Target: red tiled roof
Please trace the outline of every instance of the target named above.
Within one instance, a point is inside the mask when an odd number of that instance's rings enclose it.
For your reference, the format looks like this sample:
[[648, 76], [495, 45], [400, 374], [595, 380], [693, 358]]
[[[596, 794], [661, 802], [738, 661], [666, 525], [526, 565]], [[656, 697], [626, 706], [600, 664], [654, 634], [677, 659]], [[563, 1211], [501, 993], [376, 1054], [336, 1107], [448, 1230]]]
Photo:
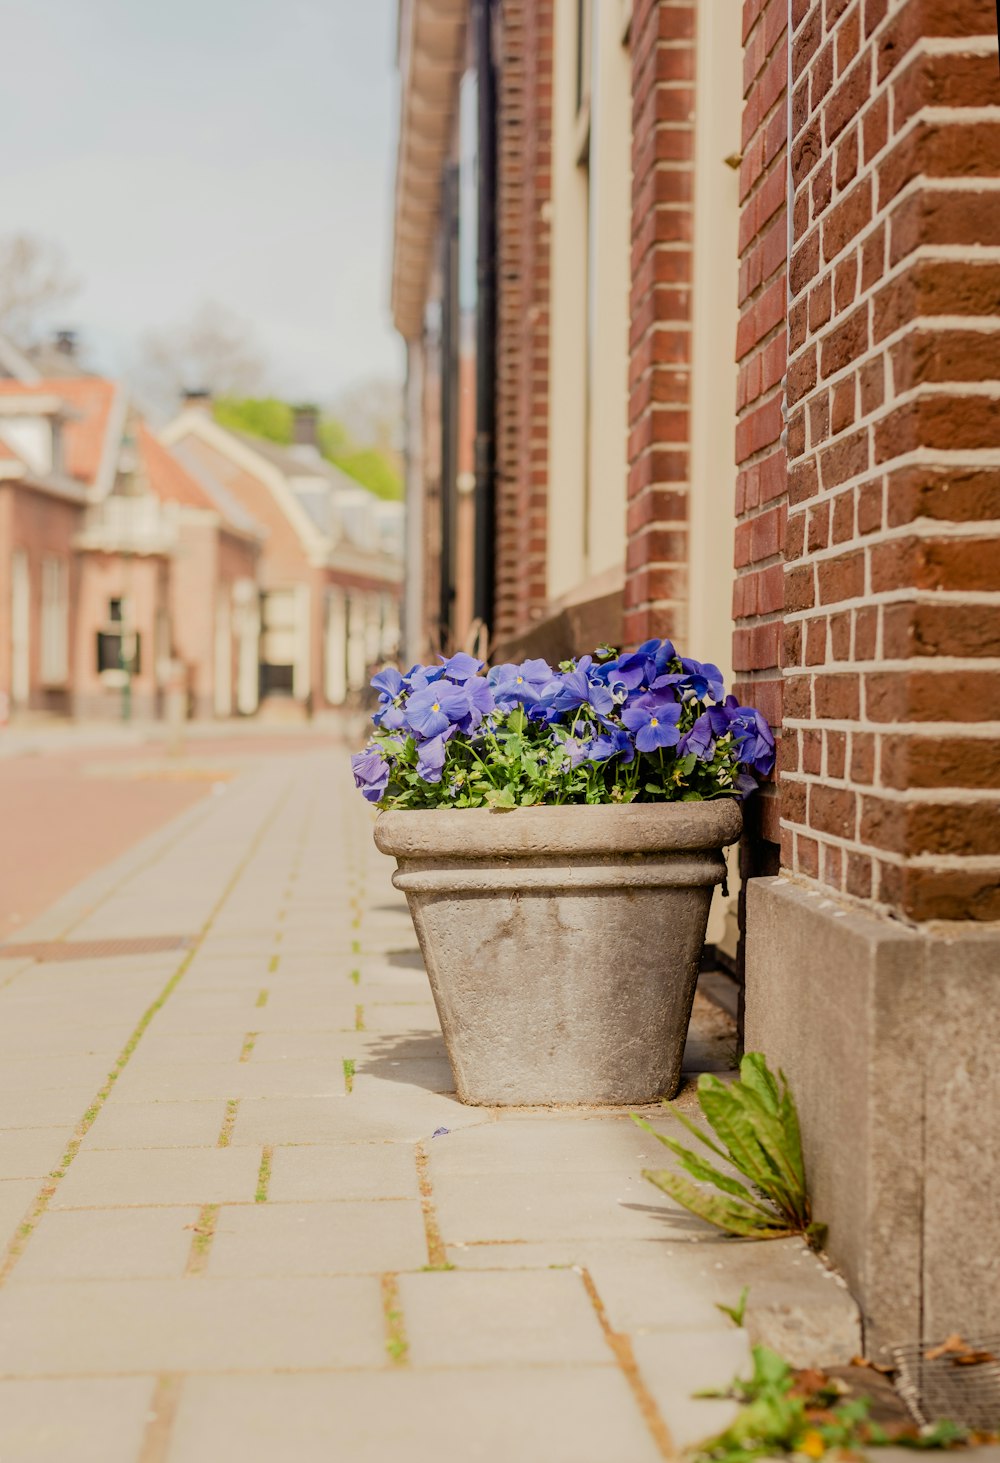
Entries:
[[138, 433], [138, 445], [150, 490], [161, 500], [198, 508], [215, 510], [216, 506], [202, 487], [163, 444], [155, 436], [146, 424], [141, 424]]
[[67, 402], [77, 415], [66, 422], [64, 439], [66, 468], [68, 475], [92, 486], [98, 474], [105, 446], [109, 419], [116, 388], [114, 382], [98, 377], [67, 377], [47, 379], [29, 386], [16, 380], [0, 379], [0, 394], [7, 396], [55, 396]]

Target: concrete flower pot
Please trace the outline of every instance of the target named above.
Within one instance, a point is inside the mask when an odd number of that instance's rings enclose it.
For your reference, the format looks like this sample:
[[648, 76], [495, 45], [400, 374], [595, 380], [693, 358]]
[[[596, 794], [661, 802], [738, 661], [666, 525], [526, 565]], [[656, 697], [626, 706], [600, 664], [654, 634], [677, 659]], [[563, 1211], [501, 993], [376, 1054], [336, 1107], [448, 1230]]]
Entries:
[[725, 874], [721, 849], [739, 838], [743, 819], [735, 799], [699, 803], [541, 807], [501, 813], [479, 810], [384, 811], [376, 821], [375, 844], [398, 861], [393, 885], [405, 893], [432, 988], [460, 1099], [476, 1105], [635, 1104], [676, 1093], [712, 893]]

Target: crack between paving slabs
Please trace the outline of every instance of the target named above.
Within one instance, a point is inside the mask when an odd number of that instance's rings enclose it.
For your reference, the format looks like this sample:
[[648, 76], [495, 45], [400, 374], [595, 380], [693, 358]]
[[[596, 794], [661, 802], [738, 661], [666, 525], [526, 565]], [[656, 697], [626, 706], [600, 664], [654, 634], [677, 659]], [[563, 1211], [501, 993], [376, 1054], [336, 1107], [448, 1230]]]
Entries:
[[261, 846], [265, 837], [287, 802], [293, 785], [290, 779], [271, 808], [178, 967], [140, 1019], [112, 1067], [109, 1075], [80, 1121], [59, 1166], [41, 1187], [9, 1245], [0, 1267], [0, 1289], [5, 1284], [56, 1192], [60, 1183], [79, 1151], [83, 1140], [96, 1120], [118, 1077], [126, 1067], [151, 1022], [179, 985], [225, 904], [232, 894]]
[[385, 1333], [385, 1346], [393, 1366], [404, 1366], [408, 1364], [409, 1356], [409, 1345], [406, 1333], [404, 1316], [399, 1296], [398, 1275], [392, 1271], [381, 1275], [381, 1288]]
[[415, 1156], [418, 1183], [428, 1256], [428, 1270], [449, 1270], [455, 1268], [448, 1260], [437, 1217], [429, 1165], [429, 1157], [425, 1144], [421, 1142], [416, 1145]]
[[214, 1240], [219, 1212], [221, 1207], [219, 1203], [203, 1204], [195, 1224], [187, 1227], [193, 1230], [192, 1242], [184, 1272], [185, 1277], [201, 1275], [205, 1271], [211, 1247]]
[[675, 1460], [679, 1456], [668, 1427], [643, 1379], [634, 1355], [630, 1337], [612, 1328], [604, 1304], [589, 1272], [585, 1267], [574, 1266], [582, 1281], [607, 1343], [630, 1389], [648, 1430], [663, 1459]]
[[175, 1373], [163, 1373], [157, 1377], [147, 1425], [136, 1463], [165, 1463], [167, 1457], [179, 1402], [183, 1376]]

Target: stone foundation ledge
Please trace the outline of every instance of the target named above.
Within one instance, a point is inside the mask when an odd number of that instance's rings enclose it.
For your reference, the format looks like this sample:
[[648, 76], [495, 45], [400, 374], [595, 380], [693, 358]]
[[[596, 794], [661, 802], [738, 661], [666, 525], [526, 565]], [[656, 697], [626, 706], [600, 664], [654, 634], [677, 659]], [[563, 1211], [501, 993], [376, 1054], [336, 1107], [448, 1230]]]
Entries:
[[746, 1049], [764, 1051], [772, 1066], [784, 1069], [798, 1102], [815, 1217], [828, 1225], [828, 1252], [861, 1305], [867, 1352], [874, 1357], [895, 1343], [1000, 1331], [1000, 926], [944, 925], [916, 928], [850, 907], [781, 877], [752, 880], [747, 888]]

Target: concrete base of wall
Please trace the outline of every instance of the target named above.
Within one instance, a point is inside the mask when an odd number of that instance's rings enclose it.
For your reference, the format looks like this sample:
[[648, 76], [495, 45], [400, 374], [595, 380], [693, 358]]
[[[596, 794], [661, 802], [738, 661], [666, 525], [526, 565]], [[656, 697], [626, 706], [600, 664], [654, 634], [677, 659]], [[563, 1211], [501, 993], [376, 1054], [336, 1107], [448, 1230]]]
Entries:
[[917, 929], [845, 906], [781, 877], [751, 880], [747, 889], [746, 1048], [765, 1052], [772, 1066], [783, 1068], [798, 1102], [815, 1217], [828, 1225], [827, 1253], [845, 1275], [862, 1308], [868, 1355], [876, 1356], [891, 1344], [1000, 1330], [1000, 946], [1000, 927], [938, 926]]

